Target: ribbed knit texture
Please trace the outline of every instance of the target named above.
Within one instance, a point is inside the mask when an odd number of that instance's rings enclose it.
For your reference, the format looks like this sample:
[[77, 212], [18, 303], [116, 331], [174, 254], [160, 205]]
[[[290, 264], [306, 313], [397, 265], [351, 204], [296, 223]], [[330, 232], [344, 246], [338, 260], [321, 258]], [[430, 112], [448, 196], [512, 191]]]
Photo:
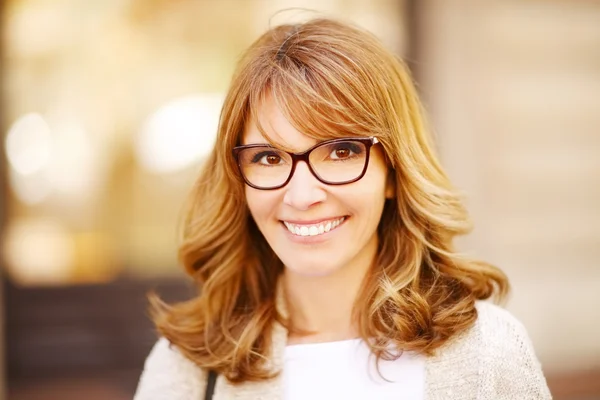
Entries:
[[[507, 400], [552, 399], [530, 340], [523, 325], [505, 310], [486, 302], [477, 302], [478, 318], [473, 327], [450, 341], [426, 361], [426, 381], [425, 400]], [[134, 400], [197, 400], [203, 398], [207, 375], [204, 371], [182, 355], [163, 338], [157, 342], [146, 361]], [[232, 385], [222, 376], [218, 377], [213, 400], [281, 400], [283, 395], [281, 375], [273, 380]], [[282, 368], [284, 350], [287, 339], [287, 332], [284, 327], [278, 324], [273, 331], [273, 353], [271, 359], [275, 368]]]

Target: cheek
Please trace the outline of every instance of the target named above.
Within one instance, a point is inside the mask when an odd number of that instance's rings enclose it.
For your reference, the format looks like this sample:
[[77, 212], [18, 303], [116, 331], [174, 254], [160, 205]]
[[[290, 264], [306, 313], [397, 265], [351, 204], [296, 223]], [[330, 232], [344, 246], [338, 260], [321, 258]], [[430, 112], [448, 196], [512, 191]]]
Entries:
[[359, 181], [361, 185], [355, 193], [354, 198], [355, 203], [360, 209], [364, 215], [368, 216], [369, 223], [373, 223], [372, 219], [379, 219], [387, 196], [389, 191], [387, 181], [388, 170], [382, 160], [377, 160], [369, 169], [363, 180]]
[[385, 174], [377, 172], [368, 174], [361, 180], [355, 183], [356, 186], [351, 185], [346, 188], [340, 187], [346, 189], [344, 192], [338, 191], [336, 196], [339, 201], [347, 207], [351, 212], [361, 216], [360, 220], [362, 224], [372, 224], [373, 220], [378, 218], [385, 202]]
[[388, 174], [388, 169], [384, 161], [381, 157], [374, 157], [371, 161], [365, 177], [358, 183], [362, 183], [364, 179], [365, 190], [372, 196], [377, 199], [380, 197], [385, 198], [389, 191]]
[[256, 213], [260, 214], [260, 207], [259, 194], [254, 190], [253, 189], [246, 186], [245, 192], [246, 202], [251, 215], [256, 219]]
[[245, 190], [246, 202], [249, 210], [256, 223], [260, 226], [263, 220], [269, 216], [275, 209], [276, 195], [273, 191], [261, 191], [247, 186]]

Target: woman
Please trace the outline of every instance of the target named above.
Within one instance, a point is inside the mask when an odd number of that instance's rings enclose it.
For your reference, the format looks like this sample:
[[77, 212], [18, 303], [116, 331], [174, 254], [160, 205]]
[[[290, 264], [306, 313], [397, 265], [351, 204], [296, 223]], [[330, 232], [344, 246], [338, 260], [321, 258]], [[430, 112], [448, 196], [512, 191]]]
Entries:
[[[435, 155], [418, 97], [406, 67], [371, 35], [359, 29], [331, 20], [320, 19], [301, 24], [275, 27], [258, 39], [241, 59], [222, 110], [217, 143], [192, 193], [180, 256], [187, 271], [202, 290], [193, 300], [169, 306], [153, 298], [153, 319], [162, 336], [147, 359], [135, 399], [202, 399], [207, 391], [215, 399], [544, 399], [551, 397], [524, 327], [504, 310], [480, 300], [505, 297], [509, 287], [506, 276], [494, 266], [459, 255], [453, 250], [453, 237], [469, 232], [469, 223], [461, 201], [452, 188]], [[216, 376], [216, 385], [208, 378]]]

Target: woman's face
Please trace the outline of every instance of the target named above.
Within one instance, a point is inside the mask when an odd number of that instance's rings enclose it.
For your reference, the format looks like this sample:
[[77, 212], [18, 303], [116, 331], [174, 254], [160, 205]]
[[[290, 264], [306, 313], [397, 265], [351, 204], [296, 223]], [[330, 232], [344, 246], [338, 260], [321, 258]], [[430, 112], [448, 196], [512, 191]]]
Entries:
[[[246, 185], [245, 192], [249, 209], [258, 227], [273, 250], [281, 260], [289, 272], [302, 275], [319, 276], [328, 275], [345, 268], [368, 268], [373, 261], [378, 245], [377, 230], [386, 197], [392, 197], [393, 191], [387, 181], [387, 167], [380, 146], [376, 145], [371, 148], [368, 169], [361, 180], [345, 185], [328, 185], [317, 180], [304, 161], [298, 162], [294, 174], [286, 186], [273, 190], [259, 190]], [[261, 123], [270, 133], [275, 141], [296, 152], [304, 151], [318, 143], [296, 130], [287, 120], [273, 101], [267, 99], [260, 110], [259, 115]], [[254, 123], [250, 122], [246, 128], [243, 137], [243, 144], [266, 144], [267, 142]]]

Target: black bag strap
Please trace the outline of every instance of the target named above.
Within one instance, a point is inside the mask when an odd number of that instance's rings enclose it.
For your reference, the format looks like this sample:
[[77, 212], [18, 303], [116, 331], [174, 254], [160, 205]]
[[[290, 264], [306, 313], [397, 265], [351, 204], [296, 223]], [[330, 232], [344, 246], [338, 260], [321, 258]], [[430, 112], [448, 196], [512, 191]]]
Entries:
[[206, 389], [205, 394], [205, 400], [212, 400], [216, 383], [217, 375], [216, 371], [210, 370], [208, 372], [208, 376]]

